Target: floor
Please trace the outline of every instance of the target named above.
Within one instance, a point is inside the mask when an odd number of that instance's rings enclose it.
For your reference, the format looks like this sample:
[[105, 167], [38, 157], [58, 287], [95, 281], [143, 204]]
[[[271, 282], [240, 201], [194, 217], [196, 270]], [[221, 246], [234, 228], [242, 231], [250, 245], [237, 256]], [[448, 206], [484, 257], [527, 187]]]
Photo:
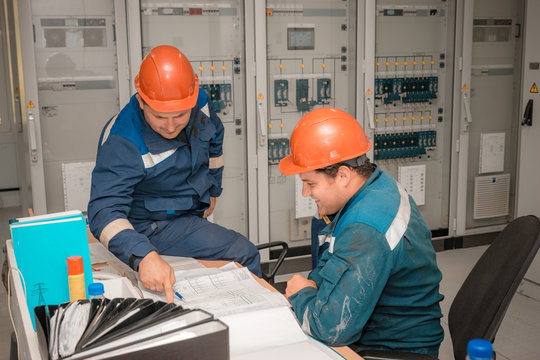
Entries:
[[[514, 297], [500, 328], [494, 346], [499, 360], [538, 359], [540, 352], [540, 284], [524, 280]], [[437, 252], [437, 258], [438, 264], [443, 274], [443, 279], [441, 285], [441, 292], [446, 296], [441, 305], [445, 316], [442, 320], [446, 334], [448, 330], [446, 318], [451, 302], [469, 271], [485, 250], [487, 246], [479, 246], [469, 248]], [[7, 294], [4, 286], [0, 284], [0, 360], [9, 359], [10, 339], [12, 328], [7, 306]], [[2, 245], [5, 239], [10, 238], [8, 219], [20, 216], [20, 208], [0, 208], [0, 237]], [[440, 360], [452, 360], [453, 356], [450, 339], [447, 335], [441, 346], [440, 355]], [[0, 265], [4, 260], [4, 255], [0, 251]]]

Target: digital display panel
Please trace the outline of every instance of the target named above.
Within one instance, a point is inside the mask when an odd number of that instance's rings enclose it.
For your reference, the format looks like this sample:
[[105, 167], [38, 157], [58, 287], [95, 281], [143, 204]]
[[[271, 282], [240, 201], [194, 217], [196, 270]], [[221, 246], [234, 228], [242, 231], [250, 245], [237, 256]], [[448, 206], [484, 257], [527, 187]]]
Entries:
[[314, 50], [314, 28], [288, 28], [287, 34], [288, 32], [287, 42], [288, 50]]

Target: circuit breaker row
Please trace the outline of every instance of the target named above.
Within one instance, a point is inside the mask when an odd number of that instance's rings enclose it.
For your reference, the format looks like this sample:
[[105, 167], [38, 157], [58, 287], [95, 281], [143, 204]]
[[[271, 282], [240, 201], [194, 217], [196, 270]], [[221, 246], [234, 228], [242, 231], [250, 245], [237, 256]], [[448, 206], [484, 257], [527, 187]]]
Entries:
[[427, 103], [434, 99], [436, 99], [438, 95], [438, 77], [430, 76], [432, 77], [398, 78], [379, 78], [375, 79], [375, 99], [380, 101], [384, 104], [393, 104], [394, 102], [409, 103]]
[[232, 94], [231, 96], [232, 87], [230, 83], [224, 84], [201, 84], [200, 88], [207, 93], [216, 113], [219, 113], [228, 106], [232, 106]]
[[375, 160], [379, 160], [403, 158], [407, 158], [414, 157], [426, 154], [426, 150], [432, 150], [436, 148], [437, 144], [437, 131], [421, 131], [417, 132], [414, 132], [374, 135], [374, 156]]
[[[296, 91], [295, 98], [297, 111], [302, 112], [306, 112], [316, 105], [325, 105], [330, 103], [331, 99], [331, 79], [327, 78], [316, 79], [317, 85], [317, 92], [316, 99], [310, 96], [309, 79], [296, 79], [295, 86], [296, 84]], [[277, 107], [286, 107], [290, 101], [289, 98], [289, 81], [284, 79], [274, 80], [274, 105]]]
[[277, 165], [281, 159], [290, 154], [289, 142], [288, 138], [282, 137], [284, 138], [276, 138], [268, 140], [268, 165]]

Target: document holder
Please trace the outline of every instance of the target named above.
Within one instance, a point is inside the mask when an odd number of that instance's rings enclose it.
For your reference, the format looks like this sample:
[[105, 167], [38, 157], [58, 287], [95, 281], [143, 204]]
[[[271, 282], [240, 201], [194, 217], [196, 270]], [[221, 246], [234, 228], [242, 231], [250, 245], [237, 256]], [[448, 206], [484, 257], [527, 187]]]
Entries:
[[[156, 356], [161, 359], [229, 359], [229, 330], [225, 324], [215, 319], [212, 314], [199, 309], [189, 310], [177, 305], [149, 299], [116, 298], [111, 300], [104, 299], [80, 300], [73, 303], [66, 303], [55, 306], [39, 306], [35, 308], [36, 326], [40, 353], [43, 359], [82, 359], [90, 357], [94, 359], [138, 359], [145, 360]], [[71, 332], [60, 331], [68, 327], [62, 323], [72, 324], [72, 314], [88, 315], [88, 323], [82, 323], [76, 338], [70, 338]]]

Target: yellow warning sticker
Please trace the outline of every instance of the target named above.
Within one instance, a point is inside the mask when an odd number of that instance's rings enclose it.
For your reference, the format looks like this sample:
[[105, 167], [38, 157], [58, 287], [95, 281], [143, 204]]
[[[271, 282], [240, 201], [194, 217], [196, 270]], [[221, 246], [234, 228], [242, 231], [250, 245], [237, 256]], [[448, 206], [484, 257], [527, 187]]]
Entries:
[[533, 83], [533, 84], [530, 90], [530, 93], [537, 93], [539, 92], [536, 83]]

